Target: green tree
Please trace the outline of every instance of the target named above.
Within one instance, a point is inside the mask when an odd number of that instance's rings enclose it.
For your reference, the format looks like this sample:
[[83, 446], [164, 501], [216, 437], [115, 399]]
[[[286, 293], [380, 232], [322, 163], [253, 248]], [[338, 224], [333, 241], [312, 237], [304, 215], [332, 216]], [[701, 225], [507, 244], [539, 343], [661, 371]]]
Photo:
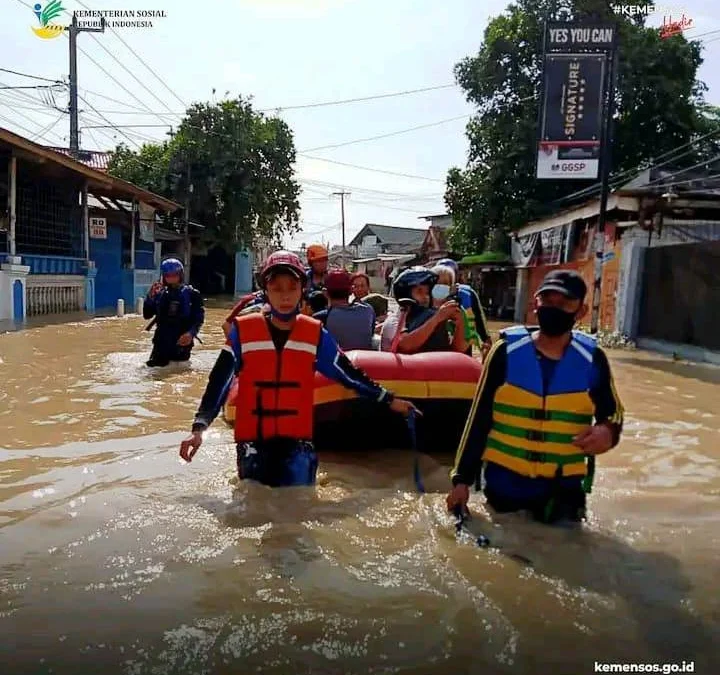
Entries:
[[190, 107], [172, 139], [164, 145], [144, 146], [137, 154], [123, 147], [115, 150], [110, 172], [184, 204], [189, 197], [190, 217], [204, 226], [203, 237], [208, 245], [220, 245], [230, 252], [240, 245], [250, 246], [259, 237], [277, 238], [298, 230], [299, 188], [293, 177], [296, 154], [292, 133], [284, 121], [255, 112], [249, 102], [240, 98], [213, 104], [195, 104]]
[[[715, 128], [719, 129], [717, 117], [703, 112], [704, 85], [695, 79], [702, 60], [700, 43], [687, 41], [682, 35], [661, 39], [657, 30], [645, 28], [642, 16], [625, 19], [613, 14], [605, 0], [516, 0], [504, 13], [489, 22], [478, 54], [464, 59], [455, 66], [455, 76], [468, 101], [477, 106], [477, 113], [465, 129], [469, 144], [467, 168], [452, 168], [448, 173], [445, 200], [456, 224], [451, 236], [454, 245], [469, 253], [507, 245], [506, 233], [549, 211], [552, 203], [597, 181], [551, 181], [535, 179], [535, 166], [539, 101], [542, 78], [543, 33], [545, 20], [612, 20], [618, 23], [619, 55], [612, 151], [612, 170], [615, 175], [648, 161]], [[681, 159], [687, 166], [701, 156], [704, 147], [700, 144]]]
[[172, 198], [169, 179], [169, 144], [165, 142], [160, 144], [144, 144], [139, 151], [135, 152], [123, 145], [119, 146], [111, 155], [107, 170], [111, 175], [121, 178], [167, 198]]

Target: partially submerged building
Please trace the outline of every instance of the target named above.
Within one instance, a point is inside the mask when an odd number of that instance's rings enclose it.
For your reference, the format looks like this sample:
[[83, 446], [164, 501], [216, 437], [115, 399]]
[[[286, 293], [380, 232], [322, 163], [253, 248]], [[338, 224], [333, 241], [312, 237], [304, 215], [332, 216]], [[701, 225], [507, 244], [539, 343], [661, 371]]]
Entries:
[[143, 296], [157, 276], [161, 256], [168, 251], [186, 252], [187, 240], [175, 217], [181, 213], [181, 205], [71, 158], [66, 153], [42, 146], [0, 127], [0, 320], [23, 321], [27, 316], [83, 311], [91, 312], [114, 306], [119, 298], [132, 307], [136, 298]]

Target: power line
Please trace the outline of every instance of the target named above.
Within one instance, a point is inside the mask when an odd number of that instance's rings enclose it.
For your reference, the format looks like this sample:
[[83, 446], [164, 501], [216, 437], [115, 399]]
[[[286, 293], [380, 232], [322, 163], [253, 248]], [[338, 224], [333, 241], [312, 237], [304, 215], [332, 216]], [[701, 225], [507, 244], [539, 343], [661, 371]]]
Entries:
[[352, 168], [372, 172], [419, 180], [434, 182], [445, 183], [444, 179], [434, 178], [410, 174], [388, 170], [385, 170], [348, 163], [314, 156], [301, 152], [297, 153], [308, 159]]
[[438, 126], [463, 119], [468, 119], [472, 115], [466, 114], [463, 115], [413, 127], [400, 130], [380, 135], [334, 144], [317, 147], [299, 151], [299, 154], [303, 154], [322, 150], [338, 148], [360, 143], [373, 141], [408, 133], [427, 128]]
[[64, 115], [61, 113], [57, 118], [38, 132], [31, 137], [30, 140], [34, 141], [39, 138], [42, 138], [48, 133], [63, 119]]
[[[120, 41], [145, 67], [179, 102], [185, 109], [187, 106], [183, 100], [168, 86], [164, 79], [157, 74], [135, 51], [131, 46], [127, 44], [117, 31], [110, 27], [111, 31]], [[91, 9], [80, 0], [76, 0], [80, 6], [86, 9]]]
[[55, 80], [48, 78], [40, 76], [32, 75], [21, 72], [8, 69], [4, 68], [0, 68], [0, 72], [3, 72], [26, 78], [49, 82], [56, 84], [63, 84], [63, 82], [59, 80]]
[[[658, 156], [640, 164], [633, 168], [625, 170], [611, 176], [613, 183], [613, 190], [628, 180], [630, 175], [636, 176], [643, 171], [649, 168], [657, 169], [672, 163], [689, 154], [694, 151], [695, 146], [704, 140], [720, 135], [720, 128], [707, 133], [695, 139], [678, 146]], [[588, 187], [561, 198], [553, 201], [552, 204], [560, 204], [571, 200], [576, 197], [586, 196], [589, 198], [597, 192], [601, 183], [596, 183]], [[658, 164], [654, 162], [665, 157], [669, 158]], [[688, 147], [687, 151], [678, 155], [675, 153]]]

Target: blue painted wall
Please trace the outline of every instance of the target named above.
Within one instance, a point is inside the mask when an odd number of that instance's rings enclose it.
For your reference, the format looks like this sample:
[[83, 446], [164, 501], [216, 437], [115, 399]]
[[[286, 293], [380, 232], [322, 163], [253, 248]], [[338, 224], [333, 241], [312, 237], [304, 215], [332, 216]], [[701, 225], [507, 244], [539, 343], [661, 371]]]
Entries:
[[23, 282], [16, 278], [13, 283], [13, 320], [17, 322], [23, 321], [24, 317], [24, 295]]
[[155, 270], [154, 257], [154, 243], [141, 240], [137, 236], [136, 240], [135, 253], [135, 267], [139, 270]]
[[252, 272], [253, 262], [251, 253], [247, 251], [240, 251], [235, 253], [235, 282], [234, 287], [235, 295], [242, 295], [248, 293], [252, 290]]
[[95, 281], [95, 310], [115, 307], [118, 299], [122, 297], [121, 293], [123, 280], [123, 275], [121, 255], [122, 249], [122, 228], [108, 224], [107, 231], [107, 239], [90, 239], [90, 257], [95, 263], [97, 270]]

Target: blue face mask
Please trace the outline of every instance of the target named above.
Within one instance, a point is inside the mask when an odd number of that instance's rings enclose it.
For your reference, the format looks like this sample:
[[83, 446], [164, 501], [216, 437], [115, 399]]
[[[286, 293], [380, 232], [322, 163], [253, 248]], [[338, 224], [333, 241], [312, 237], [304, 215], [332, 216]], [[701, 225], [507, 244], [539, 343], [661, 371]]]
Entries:
[[300, 304], [292, 312], [288, 313], [283, 313], [276, 311], [271, 305], [271, 315], [279, 320], [284, 322], [289, 321], [296, 317], [300, 312]]
[[450, 286], [443, 284], [436, 284], [432, 290], [432, 296], [434, 300], [443, 300], [447, 298], [450, 294]]

